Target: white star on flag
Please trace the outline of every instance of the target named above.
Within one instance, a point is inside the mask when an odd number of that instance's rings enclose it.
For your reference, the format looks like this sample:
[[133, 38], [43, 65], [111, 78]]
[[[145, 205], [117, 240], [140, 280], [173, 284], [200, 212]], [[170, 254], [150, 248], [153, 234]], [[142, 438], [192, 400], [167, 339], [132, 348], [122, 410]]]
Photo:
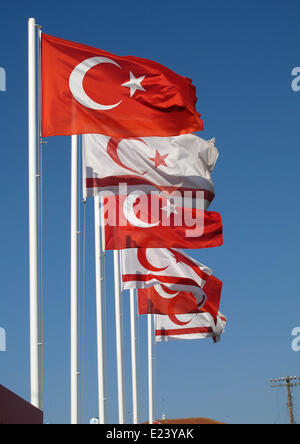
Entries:
[[121, 85], [122, 86], [130, 88], [130, 97], [134, 97], [133, 96], [137, 90], [144, 91], [146, 91], [141, 84], [144, 79], [145, 79], [145, 75], [141, 77], [137, 78], [136, 78], [132, 72], [130, 72], [130, 80], [127, 82]]
[[165, 211], [167, 214], [167, 218], [170, 218], [170, 215], [174, 213], [176, 216], [178, 213], [174, 204], [172, 204], [168, 199], [167, 201], [167, 205], [161, 209], [163, 210], [161, 211]]

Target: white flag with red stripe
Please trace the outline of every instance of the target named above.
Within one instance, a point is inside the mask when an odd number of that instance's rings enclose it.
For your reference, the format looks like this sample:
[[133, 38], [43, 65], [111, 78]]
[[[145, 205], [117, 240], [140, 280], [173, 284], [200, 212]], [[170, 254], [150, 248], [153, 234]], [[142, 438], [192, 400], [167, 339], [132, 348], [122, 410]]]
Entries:
[[[205, 305], [211, 306], [210, 301], [207, 300], [207, 296], [203, 289], [205, 285], [209, 280], [213, 272], [211, 269], [193, 259], [180, 250], [174, 249], [146, 249], [140, 248], [138, 249], [127, 249], [121, 251], [122, 278], [124, 290], [135, 288], [143, 289], [155, 286], [155, 292], [158, 294], [161, 301], [169, 300], [175, 302], [184, 297], [183, 293], [190, 292], [198, 311]], [[214, 307], [216, 304], [215, 300], [217, 299], [217, 311], [219, 305], [221, 286], [217, 289], [209, 292], [213, 294], [212, 298]], [[215, 309], [212, 308], [210, 312], [215, 313]], [[218, 293], [216, 298], [214, 293]]]
[[161, 283], [179, 285], [182, 283], [188, 285], [203, 287], [208, 278], [214, 271], [190, 257], [181, 250], [169, 248], [135, 248], [127, 249], [121, 251], [122, 276], [124, 290], [134, 288], [147, 288]]
[[214, 167], [219, 155], [214, 140], [206, 141], [196, 135], [188, 134], [172, 137], [151, 137], [119, 139], [97, 134], [83, 135], [83, 196], [94, 196], [101, 192], [103, 196], [108, 191], [119, 195], [119, 184], [127, 184], [128, 192], [135, 190], [143, 191], [147, 193], [157, 189], [170, 193], [176, 191], [203, 192], [205, 203], [203, 207], [207, 208], [214, 197], [214, 187], [211, 176]]
[[210, 313], [199, 313], [197, 314], [167, 315], [155, 315], [155, 336], [156, 342], [165, 342], [176, 339], [187, 340], [212, 338], [215, 342], [219, 342], [226, 326], [227, 320], [220, 312], [217, 317], [217, 321], [216, 323]]

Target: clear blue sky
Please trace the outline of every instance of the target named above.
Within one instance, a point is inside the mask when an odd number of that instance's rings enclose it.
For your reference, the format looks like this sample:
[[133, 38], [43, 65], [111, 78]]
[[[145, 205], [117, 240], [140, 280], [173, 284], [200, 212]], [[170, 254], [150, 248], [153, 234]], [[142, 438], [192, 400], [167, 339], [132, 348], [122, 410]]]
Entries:
[[[1, 269], [0, 326], [7, 330], [7, 353], [0, 353], [0, 383], [29, 400], [28, 208], [27, 181], [27, 18], [33, 15], [46, 33], [94, 46], [119, 55], [133, 55], [153, 59], [192, 79], [197, 87], [198, 111], [202, 113], [206, 130], [200, 135], [206, 138], [216, 137], [220, 156], [215, 172], [216, 198], [211, 208], [222, 213], [224, 224], [224, 246], [218, 249], [191, 251], [194, 257], [214, 269], [216, 276], [224, 281], [222, 312], [228, 316], [228, 327], [221, 343], [215, 346], [209, 341], [175, 342], [156, 346], [156, 416], [160, 417], [163, 407], [169, 417], [205, 416], [233, 423], [264, 423], [287, 422], [285, 390], [269, 388], [269, 378], [300, 374], [300, 354], [291, 350], [291, 330], [300, 324], [299, 275], [299, 177], [300, 95], [291, 90], [291, 68], [300, 65], [299, 52], [300, 5], [298, 0], [231, 1], [173, 0], [95, 2], [91, 1], [29, 1], [8, 2], [1, 10], [0, 43], [0, 65], [7, 70], [7, 93], [0, 93], [0, 123], [2, 214], [0, 221]], [[49, 139], [44, 154], [44, 212], [45, 354], [45, 421], [52, 423], [69, 421], [69, 284], [70, 142], [66, 137]], [[87, 203], [86, 314], [84, 405], [85, 422], [97, 413], [96, 348], [93, 231], [93, 200]], [[108, 332], [109, 408], [110, 422], [117, 422], [116, 374], [114, 328], [113, 282], [108, 279]], [[145, 319], [140, 324], [141, 421], [147, 419]], [[131, 417], [128, 297], [124, 294], [128, 421]], [[300, 423], [300, 392], [294, 389], [296, 418]], [[109, 254], [107, 269], [108, 278], [112, 273], [112, 260]]]

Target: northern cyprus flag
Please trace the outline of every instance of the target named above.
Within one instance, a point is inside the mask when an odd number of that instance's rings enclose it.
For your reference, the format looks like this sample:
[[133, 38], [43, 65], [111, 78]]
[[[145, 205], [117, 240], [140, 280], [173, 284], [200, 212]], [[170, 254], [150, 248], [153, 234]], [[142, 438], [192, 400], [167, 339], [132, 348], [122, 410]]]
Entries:
[[204, 310], [216, 318], [219, 309], [222, 286], [222, 282], [212, 275], [213, 271], [211, 269], [192, 258], [180, 250], [172, 249], [150, 249], [141, 248], [121, 250], [121, 257], [123, 289], [139, 288], [139, 314], [154, 313], [168, 314], [175, 313], [182, 314]]
[[122, 272], [123, 290], [135, 288], [147, 288], [161, 283], [170, 286], [172, 285], [177, 287], [182, 286], [184, 290], [188, 287], [197, 287], [202, 288], [214, 272], [210, 268], [200, 263], [183, 252], [182, 250], [162, 248], [135, 248], [129, 249], [121, 250], [121, 266]]
[[[138, 190], [148, 193], [157, 189], [170, 193], [177, 192], [190, 192], [194, 198], [205, 199], [204, 209], [206, 209], [214, 197], [214, 187], [211, 175], [219, 155], [214, 140], [207, 141], [193, 134], [187, 134], [171, 137], [113, 138], [98, 134], [83, 135], [83, 197], [92, 196], [109, 191], [117, 195], [120, 191], [118, 187], [122, 184], [127, 184], [127, 192]], [[200, 197], [196, 195], [196, 191], [204, 193]]]
[[213, 338], [214, 342], [219, 342], [226, 326], [227, 320], [220, 312], [217, 317], [217, 321], [216, 323], [210, 313], [199, 313], [197, 314], [186, 314], [169, 316], [163, 315], [155, 315], [155, 334], [156, 342], [166, 342], [170, 340], [179, 339], [184, 340]]

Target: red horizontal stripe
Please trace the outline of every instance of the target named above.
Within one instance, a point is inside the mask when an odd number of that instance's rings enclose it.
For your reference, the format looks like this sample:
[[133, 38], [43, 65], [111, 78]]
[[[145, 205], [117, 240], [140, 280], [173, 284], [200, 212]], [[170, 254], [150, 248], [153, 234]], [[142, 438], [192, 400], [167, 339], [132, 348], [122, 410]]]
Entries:
[[175, 329], [170, 329], [156, 330], [155, 336], [167, 336], [176, 335], [195, 334], [200, 334], [211, 333], [214, 331], [209, 327], [197, 327], [193, 328]]
[[182, 277], [162, 276], [154, 275], [156, 276], [150, 275], [132, 274], [122, 275], [123, 282], [137, 281], [138, 282], [147, 282], [152, 280], [156, 280], [160, 282], [166, 283], [183, 285], [190, 286], [199, 287], [195, 281], [191, 279]]
[[157, 278], [151, 275], [145, 275], [129, 274], [125, 274], [127, 275], [122, 275], [122, 278], [123, 282], [137, 281], [138, 282], [147, 282], [151, 280], [155, 280]]

